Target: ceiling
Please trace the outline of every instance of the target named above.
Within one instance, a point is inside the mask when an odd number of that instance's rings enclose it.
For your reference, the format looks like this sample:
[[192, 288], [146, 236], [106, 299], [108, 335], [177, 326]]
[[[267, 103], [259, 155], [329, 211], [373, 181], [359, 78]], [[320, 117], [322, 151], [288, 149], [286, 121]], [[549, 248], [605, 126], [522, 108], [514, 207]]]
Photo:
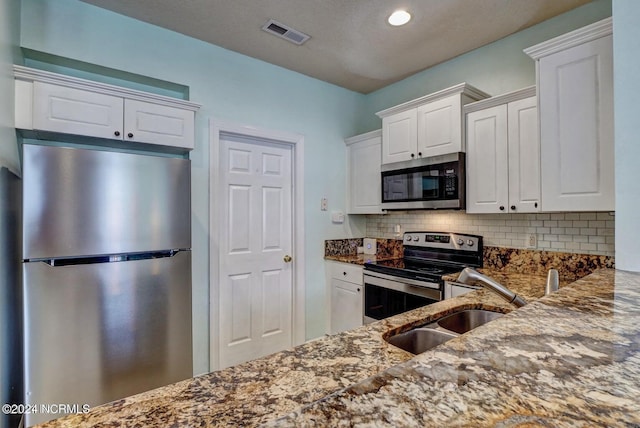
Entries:
[[[179, 0], [81, 0], [88, 3], [205, 41], [294, 71], [359, 92], [367, 93], [388, 85], [415, 73], [516, 32], [591, 1], [587, 0]], [[311, 36], [310, 40], [299, 46], [265, 32], [261, 28], [270, 18]], [[388, 15], [396, 9], [406, 9], [414, 18], [405, 26], [393, 27], [386, 22]]]

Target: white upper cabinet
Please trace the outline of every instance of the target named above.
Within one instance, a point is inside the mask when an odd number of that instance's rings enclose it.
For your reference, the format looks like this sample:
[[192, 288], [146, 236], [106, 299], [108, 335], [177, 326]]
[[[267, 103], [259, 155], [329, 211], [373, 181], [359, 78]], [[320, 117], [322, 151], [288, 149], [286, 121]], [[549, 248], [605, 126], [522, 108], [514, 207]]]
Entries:
[[538, 126], [535, 86], [501, 96], [495, 97], [466, 106], [467, 170], [467, 213], [540, 212], [540, 171]]
[[122, 98], [48, 83], [34, 82], [33, 87], [33, 129], [103, 138], [121, 139], [124, 104]]
[[125, 140], [191, 149], [193, 148], [194, 134], [194, 112], [189, 110], [161, 105], [135, 100], [125, 99], [124, 120]]
[[466, 168], [467, 192], [466, 211], [470, 213], [485, 213], [504, 212], [508, 203], [508, 193], [507, 108], [503, 105], [469, 113], [467, 117], [467, 164]]
[[379, 214], [384, 212], [381, 208], [381, 161], [382, 145], [381, 130], [376, 130], [368, 133], [344, 139], [347, 146], [347, 200], [348, 214]]
[[542, 189], [542, 211], [614, 211], [614, 161], [612, 32], [611, 17], [583, 28], [527, 49], [526, 53], [536, 60], [540, 117]]
[[382, 118], [383, 140], [387, 142], [383, 146], [382, 163], [390, 163], [403, 161], [414, 158], [417, 153], [417, 112], [415, 108], [410, 110], [400, 112]]
[[417, 123], [418, 127], [417, 140], [418, 157], [429, 157], [464, 151], [464, 146], [462, 138], [462, 120], [461, 109], [462, 105], [461, 100], [464, 96], [455, 95], [428, 103], [417, 108]]
[[16, 128], [20, 129], [76, 135], [139, 143], [151, 144], [188, 150], [193, 149], [194, 141], [195, 111], [199, 110], [199, 105], [186, 101], [118, 87], [29, 68], [20, 66], [14, 66], [16, 81]]
[[535, 95], [520, 100], [511, 102], [507, 104], [508, 126], [509, 208], [509, 212], [524, 212], [529, 213], [541, 211], [540, 164], [540, 147], [537, 99]]
[[468, 103], [482, 99], [487, 98], [489, 95], [465, 83], [434, 93], [376, 113], [382, 120], [382, 163], [384, 164], [465, 151], [463, 133], [462, 106]]

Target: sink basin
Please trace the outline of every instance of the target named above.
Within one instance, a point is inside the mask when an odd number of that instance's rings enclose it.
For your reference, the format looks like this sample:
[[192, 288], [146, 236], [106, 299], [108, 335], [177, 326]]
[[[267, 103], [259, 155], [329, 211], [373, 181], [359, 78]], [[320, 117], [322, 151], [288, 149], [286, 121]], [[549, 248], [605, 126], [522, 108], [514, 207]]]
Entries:
[[490, 311], [473, 309], [471, 310], [466, 310], [449, 315], [437, 321], [438, 326], [456, 333], [461, 334], [465, 333], [488, 322], [503, 316], [505, 314]]
[[403, 333], [397, 334], [385, 340], [389, 343], [404, 350], [417, 355], [484, 324], [505, 315], [504, 314], [491, 311], [476, 309], [470, 309], [451, 314], [430, 323], [424, 326], [418, 327]]
[[388, 342], [397, 347], [414, 354], [418, 354], [426, 351], [451, 339], [457, 337], [457, 334], [426, 328], [417, 328], [406, 332], [395, 335], [388, 339]]

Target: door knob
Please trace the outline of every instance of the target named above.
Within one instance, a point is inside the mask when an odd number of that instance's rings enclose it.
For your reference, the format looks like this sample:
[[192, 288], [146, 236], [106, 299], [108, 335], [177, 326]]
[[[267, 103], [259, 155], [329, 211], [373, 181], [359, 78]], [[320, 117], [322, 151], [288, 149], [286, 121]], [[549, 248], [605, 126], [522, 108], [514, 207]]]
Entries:
[[285, 255], [283, 259], [285, 263], [290, 263], [292, 261], [292, 257], [288, 255]]

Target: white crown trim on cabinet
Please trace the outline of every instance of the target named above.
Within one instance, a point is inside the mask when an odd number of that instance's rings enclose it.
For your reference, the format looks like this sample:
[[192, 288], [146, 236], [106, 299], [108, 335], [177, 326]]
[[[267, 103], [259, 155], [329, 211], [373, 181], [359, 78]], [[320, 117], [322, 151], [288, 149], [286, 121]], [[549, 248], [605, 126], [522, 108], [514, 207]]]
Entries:
[[344, 141], [347, 146], [363, 141], [373, 138], [382, 136], [382, 131], [383, 130], [380, 129], [372, 131], [362, 134], [361, 134], [351, 137], [346, 138]]
[[612, 34], [613, 30], [611, 17], [607, 18], [571, 32], [554, 38], [522, 50], [533, 59], [537, 59], [599, 38]]
[[478, 100], [490, 97], [490, 95], [466, 83], [461, 83], [454, 86], [435, 92], [413, 100], [408, 101], [390, 108], [377, 112], [376, 115], [381, 118], [410, 109], [418, 107], [426, 103], [444, 98], [452, 95], [461, 94], [465, 95], [474, 100]]
[[117, 86], [59, 74], [18, 65], [13, 66], [15, 79], [30, 82], [41, 82], [83, 90], [89, 90], [93, 92], [107, 95], [111, 95], [141, 101], [151, 102], [156, 104], [196, 111], [200, 109], [201, 104], [179, 99]]
[[463, 112], [464, 114], [497, 106], [530, 97], [536, 96], [536, 86], [532, 86], [525, 88], [479, 101], [463, 106]]

